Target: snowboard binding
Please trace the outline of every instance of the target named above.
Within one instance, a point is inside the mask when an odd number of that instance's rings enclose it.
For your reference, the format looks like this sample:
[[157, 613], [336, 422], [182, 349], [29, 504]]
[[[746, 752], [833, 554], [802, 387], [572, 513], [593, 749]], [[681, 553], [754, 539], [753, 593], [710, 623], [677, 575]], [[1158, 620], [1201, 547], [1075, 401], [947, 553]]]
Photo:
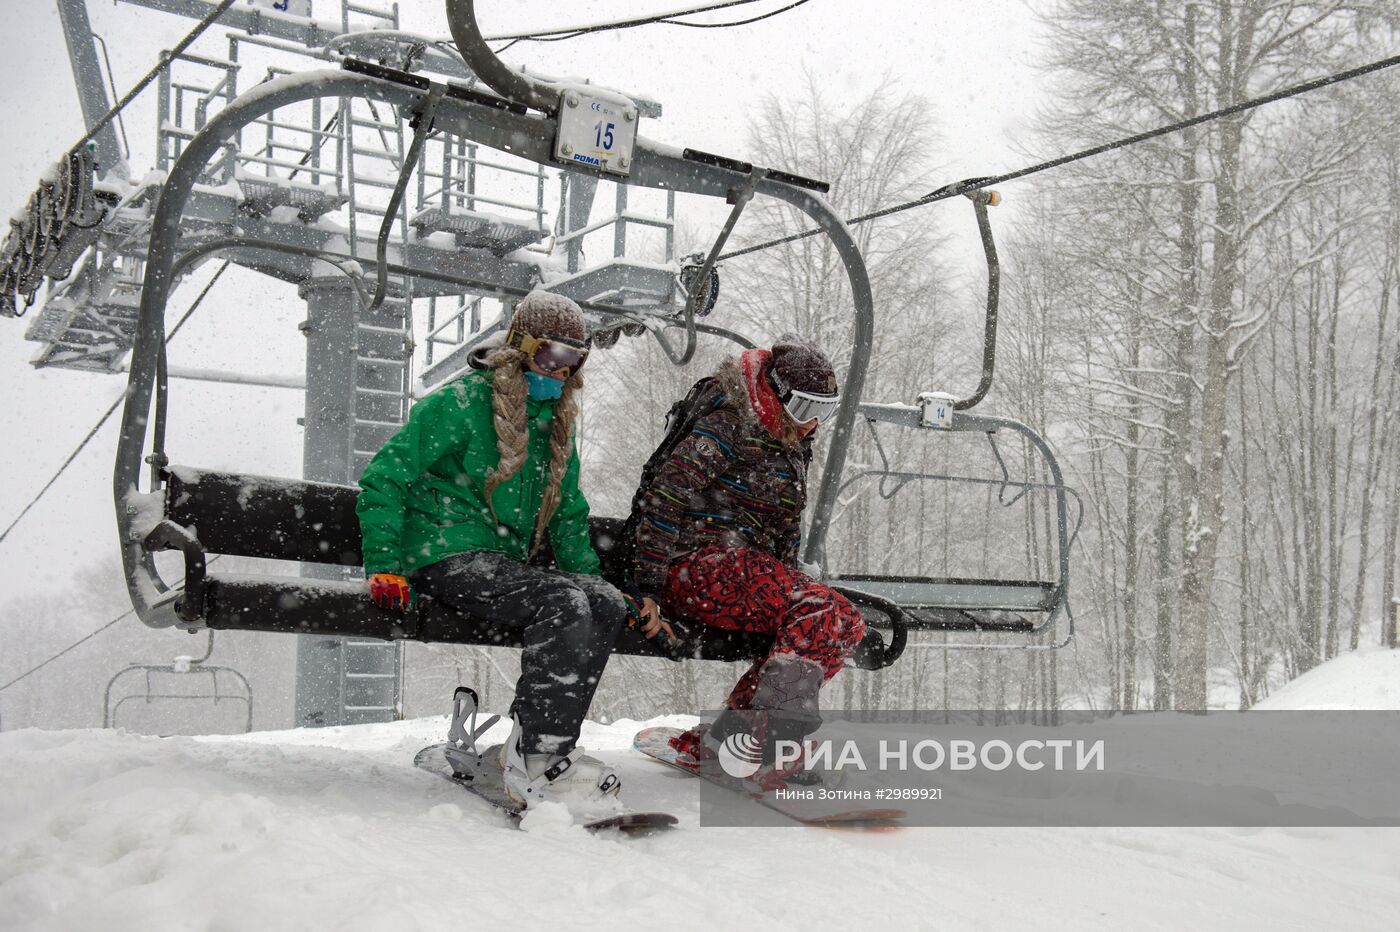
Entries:
[[444, 756], [452, 767], [454, 777], [464, 780], [471, 780], [486, 766], [486, 749], [479, 747], [478, 740], [500, 720], [500, 715], [492, 714], [479, 724], [477, 718], [480, 703], [478, 695], [473, 689], [459, 685], [454, 692], [447, 742], [443, 750]]
[[[474, 796], [514, 817], [523, 816], [528, 801], [512, 797], [505, 786], [504, 748], [518, 740], [519, 724], [513, 721], [512, 734], [505, 745], [482, 746], [482, 736], [502, 718], [493, 714], [478, 721], [479, 701], [477, 693], [468, 687], [458, 686], [454, 693], [447, 740], [421, 749], [414, 757], [415, 766], [449, 780]], [[625, 835], [643, 835], [670, 828], [677, 824], [676, 817], [666, 813], [628, 811], [620, 807], [616, 794], [621, 782], [600, 762], [586, 756], [578, 748], [552, 765], [553, 777], [541, 777], [541, 781], [576, 784], [597, 790], [608, 804], [601, 812], [597, 806], [587, 806], [571, 811], [576, 823], [589, 831], [616, 830]]]

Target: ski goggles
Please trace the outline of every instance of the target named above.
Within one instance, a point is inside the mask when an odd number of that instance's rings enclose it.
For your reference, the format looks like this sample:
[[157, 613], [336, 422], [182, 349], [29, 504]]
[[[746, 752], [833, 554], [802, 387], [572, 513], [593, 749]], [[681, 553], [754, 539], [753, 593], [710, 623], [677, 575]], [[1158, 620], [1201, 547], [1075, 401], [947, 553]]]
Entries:
[[776, 373], [770, 373], [770, 379], [784, 409], [794, 422], [802, 424], [815, 420], [819, 423], [825, 422], [836, 414], [840, 403], [840, 394], [822, 395], [798, 390], [787, 386]]
[[566, 379], [582, 368], [589, 354], [589, 349], [586, 343], [562, 337], [538, 338], [521, 332], [511, 331], [507, 337], [507, 345], [523, 353], [530, 358], [536, 367], [547, 373], [562, 373]]

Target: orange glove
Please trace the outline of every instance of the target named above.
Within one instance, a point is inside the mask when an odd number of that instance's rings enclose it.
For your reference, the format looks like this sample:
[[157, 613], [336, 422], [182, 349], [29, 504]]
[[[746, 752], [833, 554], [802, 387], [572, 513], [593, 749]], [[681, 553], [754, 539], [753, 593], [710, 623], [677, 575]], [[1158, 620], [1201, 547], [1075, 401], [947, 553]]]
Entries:
[[370, 597], [373, 603], [384, 610], [407, 611], [411, 603], [412, 592], [407, 579], [400, 575], [389, 573], [378, 573], [371, 575], [369, 581]]

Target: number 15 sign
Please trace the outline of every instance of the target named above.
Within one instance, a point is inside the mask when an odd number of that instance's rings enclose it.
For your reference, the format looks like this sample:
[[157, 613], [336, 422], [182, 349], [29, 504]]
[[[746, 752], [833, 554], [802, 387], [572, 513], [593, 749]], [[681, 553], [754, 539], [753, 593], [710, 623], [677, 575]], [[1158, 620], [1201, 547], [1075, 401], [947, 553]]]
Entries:
[[555, 153], [559, 160], [590, 166], [612, 174], [630, 175], [638, 116], [637, 109], [630, 101], [605, 97], [575, 89], [566, 89], [561, 95]]

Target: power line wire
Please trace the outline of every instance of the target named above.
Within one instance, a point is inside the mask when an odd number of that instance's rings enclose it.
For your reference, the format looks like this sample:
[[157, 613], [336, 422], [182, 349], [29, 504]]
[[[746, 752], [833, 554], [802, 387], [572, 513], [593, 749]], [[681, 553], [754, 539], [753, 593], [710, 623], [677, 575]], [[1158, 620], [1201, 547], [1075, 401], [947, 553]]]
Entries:
[[509, 41], [507, 45], [495, 51], [498, 55], [521, 41], [550, 42], [564, 41], [585, 35], [657, 24], [697, 28], [727, 28], [749, 24], [773, 17], [809, 2], [809, 0], [798, 0], [778, 9], [742, 20], [720, 23], [697, 23], [680, 20], [675, 17], [693, 15], [758, 2], [758, 0], [728, 0], [728, 2], [717, 3], [644, 17], [586, 26], [561, 28], [527, 33], [510, 34], [490, 37], [488, 41]]
[[[627, 26], [608, 27], [611, 28], [630, 28], [634, 26], [658, 24], [678, 26], [690, 28], [711, 29], [730, 28], [750, 24], [776, 16], [809, 2], [809, 0], [796, 0], [788, 5], [772, 11], [745, 19], [720, 23], [704, 23], [688, 22], [667, 17], [660, 17]], [[590, 33], [604, 31], [600, 29], [588, 29], [559, 35], [550, 35], [518, 39], [514, 41], [558, 42], [576, 38]]]
[[[1201, 115], [1046, 161], [1018, 170], [1000, 175], [957, 182], [935, 190], [919, 198], [848, 219], [844, 223], [854, 225], [1023, 177], [1162, 136], [1324, 87], [1361, 77], [1400, 64], [1400, 54], [1290, 87]], [[817, 235], [823, 230], [811, 229], [723, 254], [718, 259], [725, 260]]]
[[164, 53], [156, 66], [101, 118], [100, 118], [71, 149], [77, 149], [93, 139], [97, 133], [109, 123], [177, 57], [226, 11], [232, 6], [235, 0], [224, 0], [212, 10], [172, 49]]
[[721, 23], [697, 23], [683, 22], [671, 19], [661, 20], [663, 24], [706, 29], [727, 28], [751, 24], [776, 16], [803, 5], [810, 0], [797, 0], [785, 6], [772, 11], [745, 19]]
[[507, 41], [543, 40], [553, 36], [575, 36], [596, 32], [616, 30], [651, 24], [674, 17], [692, 15], [760, 2], [758, 0], [725, 0], [690, 8], [655, 14], [649, 16], [576, 27], [562, 27], [531, 32], [506, 34], [488, 37], [486, 41]]

